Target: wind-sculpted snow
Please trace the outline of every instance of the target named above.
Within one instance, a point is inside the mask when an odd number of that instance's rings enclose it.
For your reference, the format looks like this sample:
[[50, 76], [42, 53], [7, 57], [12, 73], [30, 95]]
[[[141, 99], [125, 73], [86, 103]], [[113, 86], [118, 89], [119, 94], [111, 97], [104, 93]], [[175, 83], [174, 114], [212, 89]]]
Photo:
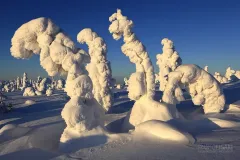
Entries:
[[[70, 128], [79, 132], [84, 129], [79, 128], [79, 126], [85, 128], [90, 128], [87, 126], [91, 125], [96, 114], [99, 110], [93, 112], [91, 106], [89, 107], [88, 103], [93, 103], [90, 101], [95, 101], [92, 94], [92, 81], [87, 75], [85, 67], [86, 63], [89, 63], [90, 59], [89, 55], [84, 51], [76, 47], [73, 41], [57, 26], [48, 18], [39, 18], [28, 22], [22, 25], [15, 33], [12, 39], [12, 44], [11, 51], [12, 55], [16, 58], [20, 58], [25, 59], [30, 58], [34, 54], [40, 54], [40, 63], [47, 72], [49, 76], [54, 76], [60, 73], [68, 73], [66, 83], [65, 90], [72, 99], [67, 103], [62, 112], [62, 116], [67, 124], [67, 129]], [[69, 119], [74, 118], [74, 122], [69, 123]], [[91, 116], [86, 115], [85, 112], [88, 112]], [[41, 91], [43, 88], [40, 82]], [[65, 136], [64, 132], [61, 136]], [[81, 107], [86, 107], [82, 110]], [[47, 89], [44, 87], [45, 91]]]
[[[124, 43], [121, 48], [122, 52], [127, 56], [128, 56], [131, 62], [135, 64], [136, 64], [136, 71], [144, 74], [145, 78], [146, 91], [145, 95], [146, 94], [151, 98], [154, 96], [155, 92], [154, 93], [155, 87], [155, 82], [154, 71], [152, 63], [144, 46], [138, 39], [135, 34], [132, 30], [133, 24], [133, 22], [127, 18], [128, 17], [122, 15], [121, 10], [118, 9], [117, 12], [112, 15], [109, 19], [111, 23], [110, 27], [109, 25], [109, 30], [115, 40], [118, 40], [123, 36]], [[131, 92], [135, 92], [133, 91], [128, 91]]]
[[168, 82], [166, 88], [165, 88], [162, 100], [167, 103], [171, 104], [175, 104], [176, 102], [175, 97], [174, 99], [173, 93], [176, 87], [180, 84], [185, 84], [186, 88], [190, 94], [192, 98], [193, 103], [196, 105], [202, 105], [205, 113], [218, 113], [222, 110], [224, 109], [225, 103], [225, 97], [223, 93], [222, 89], [220, 85], [214, 77], [213, 77], [207, 72], [199, 67], [195, 65], [180, 65], [175, 71], [171, 72], [168, 76]]
[[110, 89], [112, 76], [110, 63], [107, 59], [107, 47], [103, 39], [97, 35], [98, 34], [94, 32], [89, 28], [85, 28], [87, 29], [84, 29], [78, 34], [77, 39], [79, 43], [86, 43], [88, 46], [89, 50], [89, 54], [91, 59], [89, 64], [87, 64], [86, 68], [93, 83], [93, 93], [95, 98], [104, 108], [107, 112], [109, 110], [113, 103], [113, 99], [112, 94]]
[[159, 67], [159, 78], [158, 78], [160, 82], [160, 90], [163, 91], [164, 91], [165, 87], [167, 83], [167, 75], [171, 72], [175, 70], [180, 64], [181, 66], [182, 61], [175, 49], [175, 48], [172, 41], [166, 38], [164, 38], [161, 42], [161, 43], [163, 46], [162, 51], [164, 52], [161, 54], [157, 54], [157, 64]]

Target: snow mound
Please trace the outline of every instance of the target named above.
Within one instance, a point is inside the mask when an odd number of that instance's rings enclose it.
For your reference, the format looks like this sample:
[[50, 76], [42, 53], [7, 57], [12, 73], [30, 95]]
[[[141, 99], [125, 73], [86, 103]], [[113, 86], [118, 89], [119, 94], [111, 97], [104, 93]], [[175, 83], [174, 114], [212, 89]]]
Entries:
[[175, 106], [171, 105], [166, 105], [157, 101], [150, 99], [146, 96], [146, 95], [142, 97], [137, 101], [136, 101], [132, 109], [125, 118], [123, 123], [122, 130], [125, 132], [129, 130], [134, 129], [134, 127], [144, 122], [151, 120], [155, 120], [166, 121], [170, 120], [174, 118], [178, 118], [178, 111], [177, 111]]
[[0, 142], [8, 141], [8, 140], [19, 137], [24, 135], [31, 130], [30, 129], [30, 128], [25, 127], [21, 127], [13, 124], [8, 124], [4, 126], [0, 129]]
[[37, 103], [35, 101], [31, 100], [26, 100], [25, 103], [27, 105], [31, 105]]
[[195, 141], [195, 139], [189, 134], [181, 131], [165, 122], [157, 120], [152, 120], [139, 124], [141, 125], [136, 126], [135, 132], [141, 134], [148, 133], [154, 136], [164, 140], [174, 141], [187, 144], [196, 142]]

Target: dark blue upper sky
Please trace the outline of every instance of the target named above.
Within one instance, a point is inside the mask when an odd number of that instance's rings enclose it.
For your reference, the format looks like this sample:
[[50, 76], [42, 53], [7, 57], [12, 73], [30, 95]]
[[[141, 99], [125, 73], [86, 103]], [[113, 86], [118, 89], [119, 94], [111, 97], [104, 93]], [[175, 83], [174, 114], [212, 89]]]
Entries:
[[[112, 63], [113, 76], [120, 80], [125, 76], [129, 76], [135, 69], [135, 66], [129, 62], [128, 58], [123, 55], [120, 48], [122, 44], [122, 40], [114, 41], [108, 30], [109, 24], [108, 18], [115, 12], [117, 8], [122, 9], [122, 14], [128, 16], [135, 24], [134, 30], [136, 34], [146, 47], [157, 72], [158, 68], [156, 65], [156, 54], [162, 52], [162, 47], [160, 40], [166, 37], [173, 41], [177, 50], [182, 58], [185, 64], [192, 63], [203, 67], [208, 64], [210, 72], [218, 71], [224, 73], [226, 68], [230, 65], [233, 69], [240, 70], [240, 2], [236, 1], [208, 0], [187, 0], [147, 0], [143, 1], [137, 0], [67, 0], [40, 0], [36, 1], [32, 0], [1, 0], [0, 11], [0, 79], [11, 79], [21, 75], [24, 71], [28, 73], [30, 77], [37, 77], [38, 75], [47, 76], [46, 72], [42, 69], [39, 63], [39, 57], [35, 56], [28, 60], [19, 60], [12, 57], [9, 50], [11, 46], [11, 39], [16, 29], [30, 20], [40, 17], [46, 17], [50, 18], [59, 26], [76, 42], [76, 37], [79, 31], [86, 27], [91, 28], [101, 36], [106, 42], [108, 46], [108, 58]], [[86, 49], [86, 46], [79, 44], [79, 47]]]

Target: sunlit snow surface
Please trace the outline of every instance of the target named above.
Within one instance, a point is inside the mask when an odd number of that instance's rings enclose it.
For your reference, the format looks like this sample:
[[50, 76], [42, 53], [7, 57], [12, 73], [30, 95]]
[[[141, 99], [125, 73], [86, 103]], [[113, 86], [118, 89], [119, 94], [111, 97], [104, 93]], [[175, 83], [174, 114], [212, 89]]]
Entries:
[[[56, 91], [50, 96], [45, 95], [30, 97], [23, 97], [23, 92], [11, 92], [6, 94], [10, 99], [6, 101], [13, 103], [14, 111], [0, 115], [0, 159], [42, 159], [87, 159], [94, 160], [105, 159], [110, 160], [139, 159], [156, 160], [187, 159], [191, 160], [200, 159], [240, 159], [240, 88], [240, 82], [236, 82], [231, 84], [225, 84], [223, 88], [226, 96], [226, 101], [228, 105], [227, 109], [224, 113], [214, 114], [203, 114], [202, 107], [194, 106], [189, 98], [190, 96], [184, 93], [186, 100], [177, 105], [177, 109], [186, 119], [176, 119], [165, 122], [156, 123], [151, 121], [149, 125], [144, 124], [136, 127], [136, 131], [132, 131], [129, 133], [120, 133], [123, 120], [122, 120], [133, 105], [134, 102], [129, 100], [126, 89], [114, 89], [114, 105], [110, 113], [105, 116], [105, 129], [99, 127], [89, 132], [83, 133], [81, 137], [75, 139], [64, 147], [59, 147], [59, 141], [63, 131], [66, 126], [64, 121], [61, 117], [61, 111], [68, 99], [63, 91]], [[157, 91], [154, 99], [159, 100], [162, 95], [161, 91]]]

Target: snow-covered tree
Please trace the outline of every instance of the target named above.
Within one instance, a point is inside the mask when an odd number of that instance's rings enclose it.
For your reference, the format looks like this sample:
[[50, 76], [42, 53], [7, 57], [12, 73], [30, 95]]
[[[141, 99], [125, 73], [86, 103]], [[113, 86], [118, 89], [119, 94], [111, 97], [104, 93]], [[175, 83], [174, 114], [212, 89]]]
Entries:
[[64, 88], [64, 85], [63, 80], [59, 79], [57, 82], [57, 84], [56, 88], [60, 90]]
[[172, 41], [167, 38], [164, 38], [161, 42], [161, 43], [163, 46], [162, 51], [164, 52], [161, 54], [157, 54], [157, 64], [159, 67], [159, 77], [158, 79], [160, 83], [160, 90], [163, 91], [164, 91], [165, 87], [167, 83], [167, 75], [171, 72], [175, 70], [180, 64], [181, 66], [182, 61], [179, 55], [175, 49], [175, 48]]
[[205, 65], [204, 70], [208, 72], [208, 66], [206, 66]]
[[220, 83], [228, 83], [229, 82], [227, 78], [226, 77], [221, 75], [219, 72], [215, 72], [214, 74], [214, 78]]
[[221, 86], [213, 76], [198, 66], [194, 65], [181, 65], [174, 71], [168, 74], [168, 82], [164, 91], [164, 93], [162, 99], [165, 102], [169, 104], [175, 104], [176, 100], [173, 95], [175, 88], [180, 84], [185, 84], [187, 89], [190, 94], [192, 98], [193, 103], [196, 105], [202, 105], [205, 113], [218, 113], [222, 110], [224, 109], [225, 103], [225, 97], [222, 90]]
[[88, 45], [89, 50], [89, 54], [91, 59], [89, 64], [87, 64], [86, 68], [92, 81], [93, 85], [93, 93], [95, 98], [99, 103], [107, 111], [110, 109], [113, 103], [113, 99], [110, 87], [111, 85], [111, 80], [112, 76], [110, 63], [107, 59], [107, 47], [103, 39], [90, 29], [86, 28], [81, 31], [77, 36], [77, 38], [78, 42], [82, 44], [85, 43]]
[[18, 76], [16, 81], [17, 89], [18, 90], [19, 90], [21, 85], [21, 81], [19, 77]]
[[24, 96], [35, 96], [36, 95], [34, 89], [32, 87], [28, 87], [24, 89], [23, 97]]
[[239, 70], [235, 72], [235, 76], [239, 79], [240, 79], [240, 70]]
[[131, 74], [128, 83], [129, 83], [128, 88], [129, 93], [128, 95], [131, 100], [136, 100], [136, 101], [131, 111], [129, 112], [124, 121], [123, 130], [126, 131], [133, 128], [137, 125], [148, 120], [154, 119], [159, 120], [167, 121], [173, 117], [170, 110], [167, 106], [163, 104], [153, 100], [153, 97], [155, 93], [155, 78], [153, 66], [146, 50], [144, 46], [137, 38], [135, 34], [132, 30], [133, 22], [126, 17], [122, 15], [121, 10], [118, 9], [117, 12], [112, 15], [109, 19], [110, 23], [109, 30], [115, 40], [119, 40], [123, 36], [124, 43], [121, 49], [124, 54], [129, 57], [130, 61], [136, 65], [136, 73]]
[[124, 85], [127, 86], [128, 86], [128, 80], [126, 76], [124, 79]]
[[27, 73], [24, 72], [22, 80], [22, 92], [27, 86], [28, 88], [28, 80]]
[[100, 107], [97, 103], [92, 94], [92, 83], [90, 78], [86, 74], [85, 68], [85, 64], [89, 62], [89, 55], [81, 49], [77, 48], [73, 41], [56, 25], [50, 19], [46, 18], [39, 18], [28, 22], [22, 25], [15, 33], [12, 39], [11, 55], [17, 58], [26, 59], [30, 58], [34, 54], [40, 54], [40, 63], [42, 67], [46, 70], [49, 76], [54, 76], [60, 73], [68, 73], [66, 83], [65, 90], [71, 99], [64, 107], [61, 114], [67, 125], [63, 133], [60, 141], [65, 142], [71, 138], [68, 132], [79, 134], [77, 135], [81, 136], [80, 132], [90, 130], [95, 127], [102, 124], [101, 117], [103, 112], [101, 112]]
[[226, 70], [225, 76], [230, 82], [232, 79], [232, 77], [235, 73], [235, 71], [230, 68], [232, 67], [228, 67]]
[[53, 89], [52, 88], [48, 88], [46, 91], [46, 95], [49, 96], [51, 96], [53, 93]]

